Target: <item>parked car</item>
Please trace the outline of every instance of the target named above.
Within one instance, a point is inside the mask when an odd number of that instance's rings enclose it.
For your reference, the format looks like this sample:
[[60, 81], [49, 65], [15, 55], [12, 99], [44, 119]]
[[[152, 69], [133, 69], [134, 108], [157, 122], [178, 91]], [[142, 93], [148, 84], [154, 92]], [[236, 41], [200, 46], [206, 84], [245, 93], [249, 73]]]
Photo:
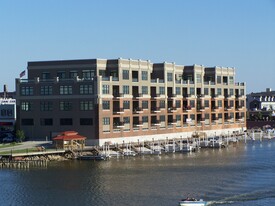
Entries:
[[4, 143], [14, 142], [15, 140], [15, 139], [14, 135], [10, 133], [6, 133], [3, 139], [2, 140], [3, 144]]

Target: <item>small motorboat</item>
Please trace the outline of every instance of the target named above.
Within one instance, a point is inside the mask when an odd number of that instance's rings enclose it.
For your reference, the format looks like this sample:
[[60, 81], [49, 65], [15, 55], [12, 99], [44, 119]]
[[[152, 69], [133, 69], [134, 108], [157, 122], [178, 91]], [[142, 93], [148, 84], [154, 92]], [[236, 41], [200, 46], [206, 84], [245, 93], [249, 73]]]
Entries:
[[203, 200], [202, 199], [198, 200], [194, 198], [185, 198], [187, 199], [183, 199], [179, 202], [179, 206], [206, 206], [207, 204], [207, 202]]

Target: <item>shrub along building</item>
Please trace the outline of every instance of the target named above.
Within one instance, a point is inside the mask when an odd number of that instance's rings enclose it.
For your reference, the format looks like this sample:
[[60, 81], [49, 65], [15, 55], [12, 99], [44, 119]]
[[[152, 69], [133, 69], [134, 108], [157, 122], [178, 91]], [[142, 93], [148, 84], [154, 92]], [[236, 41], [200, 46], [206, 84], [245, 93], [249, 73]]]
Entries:
[[87, 137], [86, 143], [102, 145], [106, 142], [118, 143], [177, 138], [183, 138], [191, 135], [195, 132], [202, 131], [210, 135], [245, 130], [246, 122], [245, 83], [235, 83], [235, 68], [205, 67], [200, 65], [182, 66], [167, 62], [154, 64], [149, 61], [126, 59], [118, 59], [110, 60], [99, 59], [50, 61], [28, 62], [28, 79], [16, 79], [16, 87], [17, 103], [20, 113], [18, 122], [20, 129], [24, 130], [26, 135], [32, 139], [39, 138], [52, 137], [65, 130], [73, 130]]

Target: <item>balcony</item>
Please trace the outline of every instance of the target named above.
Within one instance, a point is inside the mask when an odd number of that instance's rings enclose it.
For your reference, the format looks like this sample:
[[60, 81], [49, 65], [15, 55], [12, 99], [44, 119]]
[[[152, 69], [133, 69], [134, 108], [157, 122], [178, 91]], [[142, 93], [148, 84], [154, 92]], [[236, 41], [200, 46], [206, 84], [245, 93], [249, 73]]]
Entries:
[[234, 120], [233, 117], [232, 117], [228, 116], [230, 117], [225, 117], [225, 121], [230, 122], [232, 122]]
[[171, 125], [176, 125], [177, 124], [177, 120], [175, 119], [174, 119], [171, 121], [167, 123]]
[[168, 112], [176, 112], [177, 110], [177, 108], [175, 107], [169, 107], [168, 110]]
[[124, 97], [124, 94], [122, 93], [118, 93], [120, 94], [116, 93], [114, 94], [113, 95], [114, 100], [115, 99], [119, 99]]
[[134, 122], [133, 125], [135, 127], [142, 127], [143, 126], [143, 122], [141, 121], [137, 122]]
[[201, 99], [205, 98], [205, 95], [204, 94], [200, 94], [196, 96], [198, 97], [197, 98]]
[[233, 107], [228, 106], [224, 107], [225, 112], [226, 111], [229, 111], [233, 109], [231, 108]]
[[145, 97], [149, 95], [147, 94], [139, 93], [138, 96], [134, 97], [138, 99], [145, 98], [147, 98]]
[[198, 106], [197, 111], [203, 112], [204, 110], [205, 112], [205, 107], [203, 106], [199, 107]]
[[240, 105], [238, 106], [236, 106], [237, 111], [238, 110], [241, 110], [245, 107]]
[[168, 94], [168, 99], [173, 99], [177, 98], [177, 95], [175, 94]]
[[160, 121], [154, 121], [150, 123], [152, 124], [150, 125], [156, 126], [160, 126], [161, 125]]
[[139, 114], [143, 113], [143, 109], [141, 107], [137, 107], [133, 109], [133, 113], [135, 114]]
[[216, 112], [217, 110], [218, 112], [219, 108], [218, 106], [215, 106], [211, 107], [211, 110]]
[[197, 121], [201, 123], [204, 122], [205, 122], [205, 118], [202, 118]]
[[124, 109], [122, 108], [116, 108], [113, 110], [113, 114], [123, 114], [124, 113]]
[[157, 113], [161, 112], [159, 107], [152, 107], [151, 110], [151, 112]]
[[113, 126], [114, 129], [123, 128], [124, 126], [124, 122], [115, 122], [114, 121]]
[[154, 96], [151, 97], [154, 99], [164, 99], [165, 98], [165, 94], [157, 94]]
[[192, 107], [190, 106], [184, 106], [183, 108], [183, 112], [188, 112], [192, 110]]

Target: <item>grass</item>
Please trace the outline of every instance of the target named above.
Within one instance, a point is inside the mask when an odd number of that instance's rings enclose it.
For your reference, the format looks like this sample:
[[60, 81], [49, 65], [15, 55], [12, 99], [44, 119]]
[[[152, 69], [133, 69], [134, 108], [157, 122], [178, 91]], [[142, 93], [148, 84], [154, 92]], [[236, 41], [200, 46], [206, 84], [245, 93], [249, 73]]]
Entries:
[[[12, 151], [12, 154], [27, 153], [38, 152], [42, 152], [44, 151], [40, 151], [35, 147], [31, 147], [33, 148], [20, 149], [16, 150], [12, 149], [8, 151], [6, 151], [0, 152], [0, 155], [10, 155]], [[45, 151], [56, 151], [56, 149], [48, 149]]]
[[12, 150], [12, 154], [21, 153], [35, 152], [39, 152], [37, 150], [37, 148], [29, 148], [27, 149], [13, 150], [12, 149], [8, 151], [0, 152], [0, 155], [10, 155]]

